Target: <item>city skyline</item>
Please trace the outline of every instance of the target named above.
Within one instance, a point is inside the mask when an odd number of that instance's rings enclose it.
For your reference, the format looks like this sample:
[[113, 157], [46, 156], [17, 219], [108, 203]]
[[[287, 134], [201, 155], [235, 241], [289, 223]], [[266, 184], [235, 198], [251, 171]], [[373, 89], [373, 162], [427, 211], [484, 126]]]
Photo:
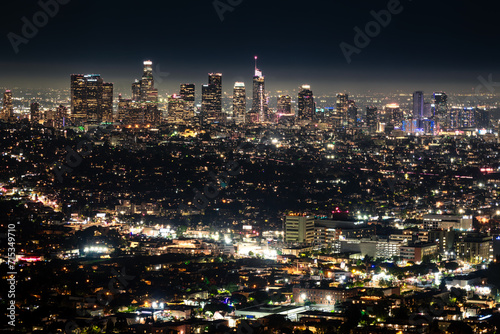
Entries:
[[54, 0], [8, 1], [2, 5], [0, 69], [0, 244], [2, 331], [15, 333], [128, 334], [450, 334], [497, 333], [500, 328], [500, 87], [498, 9], [484, 0], [449, 0], [301, 1], [227, 0], [181, 1]]
[[[364, 30], [365, 26], [375, 20], [373, 14], [386, 10], [389, 1], [378, 1], [353, 7], [346, 4], [333, 4], [317, 1], [304, 6], [269, 4], [262, 1], [243, 2], [224, 11], [222, 22], [213, 2], [209, 1], [193, 7], [183, 3], [164, 5], [147, 2], [144, 7], [157, 9], [149, 13], [150, 29], [130, 25], [136, 13], [127, 6], [118, 6], [112, 1], [100, 6], [96, 12], [96, 2], [61, 1], [55, 14], [24, 43], [17, 44], [18, 53], [14, 50], [11, 33], [23, 38], [23, 17], [31, 22], [34, 15], [43, 9], [35, 2], [28, 5], [9, 3], [6, 9], [10, 14], [0, 25], [6, 36], [3, 41], [5, 50], [0, 57], [2, 72], [0, 86], [16, 86], [24, 88], [46, 87], [63, 88], [66, 84], [66, 76], [70, 73], [99, 73], [115, 84], [117, 91], [125, 90], [126, 82], [134, 79], [135, 64], [151, 58], [159, 67], [159, 71], [169, 74], [157, 86], [167, 93], [174, 91], [180, 82], [202, 83], [206, 72], [222, 72], [229, 82], [243, 82], [251, 88], [251, 57], [258, 55], [266, 74], [266, 85], [269, 90], [290, 90], [309, 83], [318, 94], [345, 91], [358, 92], [377, 89], [383, 92], [399, 89], [411, 90], [471, 92], [478, 84], [478, 77], [500, 77], [495, 61], [494, 27], [493, 12], [483, 1], [483, 7], [464, 2], [442, 3], [400, 1], [400, 9], [369, 43], [351, 55], [351, 63], [347, 62], [340, 46], [343, 42], [355, 47], [356, 27]], [[469, 29], [459, 18], [473, 17], [477, 12], [482, 14], [481, 27]], [[70, 23], [82, 21], [106, 22], [113, 39], [108, 39], [109, 33], [101, 34], [100, 26], [76, 25]], [[487, 45], [487, 52], [474, 52], [475, 45]], [[215, 44], [205, 37], [203, 30], [210, 32], [216, 40]], [[185, 38], [170, 36], [178, 27]], [[333, 13], [340, 13], [333, 26], [329, 24]], [[296, 44], [297, 37], [311, 48], [304, 48]], [[76, 37], [75, 43], [64, 43], [69, 37]], [[90, 42], [100, 46], [98, 50], [88, 47]], [[165, 13], [177, 13], [181, 15], [168, 15], [169, 20], [164, 20]], [[255, 17], [265, 23], [253, 24]], [[287, 14], [286, 19], [279, 16], [284, 10]], [[234, 48], [239, 38], [242, 47]]]

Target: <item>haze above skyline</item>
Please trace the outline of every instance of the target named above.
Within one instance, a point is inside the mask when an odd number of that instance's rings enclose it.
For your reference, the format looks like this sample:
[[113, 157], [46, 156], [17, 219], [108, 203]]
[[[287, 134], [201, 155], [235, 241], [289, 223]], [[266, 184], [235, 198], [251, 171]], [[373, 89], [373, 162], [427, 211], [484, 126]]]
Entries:
[[117, 91], [129, 93], [131, 81], [141, 76], [143, 59], [151, 59], [161, 72], [169, 74], [155, 79], [161, 95], [176, 93], [180, 83], [191, 82], [199, 86], [207, 82], [207, 72], [223, 72], [223, 90], [229, 93], [235, 81], [244, 81], [250, 88], [253, 71], [253, 55], [259, 55], [259, 67], [266, 77], [266, 88], [270, 91], [295, 89], [302, 84], [310, 84], [316, 95], [332, 94], [341, 91], [361, 92], [372, 91], [378, 92], [423, 90], [429, 93], [436, 90], [455, 92], [471, 92], [479, 83], [478, 76], [498, 78], [498, 33], [495, 25], [496, 5], [485, 1], [432, 2], [428, 1], [400, 1], [401, 13], [392, 16], [391, 21], [357, 54], [352, 54], [352, 62], [348, 64], [339, 46], [343, 42], [354, 45], [355, 26], [362, 28], [375, 18], [369, 13], [387, 9], [389, 1], [374, 1], [367, 3], [341, 3], [326, 1], [271, 3], [261, 0], [243, 1], [225, 14], [222, 22], [211, 1], [160, 3], [156, 1], [142, 1], [140, 8], [112, 0], [106, 2], [73, 0], [60, 8], [28, 43], [19, 45], [19, 53], [15, 53], [7, 36], [9, 32], [21, 35], [22, 16], [30, 20], [41, 9], [35, 0], [30, 3], [10, 3], [5, 6], [0, 24], [4, 36], [0, 61], [0, 86], [31, 88], [42, 87], [69, 88], [69, 74], [74, 73], [99, 73], [107, 81], [114, 83]]

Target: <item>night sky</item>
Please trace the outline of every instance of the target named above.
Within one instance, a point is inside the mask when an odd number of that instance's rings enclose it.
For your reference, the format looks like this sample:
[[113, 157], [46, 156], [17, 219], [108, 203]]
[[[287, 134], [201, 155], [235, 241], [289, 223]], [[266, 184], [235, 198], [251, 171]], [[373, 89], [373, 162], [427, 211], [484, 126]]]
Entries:
[[[2, 32], [0, 60], [0, 86], [68, 88], [70, 73], [100, 73], [106, 81], [115, 82], [116, 91], [129, 92], [130, 83], [141, 76], [142, 60], [149, 59], [160, 65], [160, 70], [170, 74], [156, 82], [161, 94], [177, 92], [180, 82], [207, 83], [207, 72], [223, 72], [224, 92], [230, 92], [234, 81], [243, 81], [250, 87], [253, 71], [253, 55], [259, 55], [259, 66], [266, 76], [266, 84], [269, 90], [293, 89], [304, 83], [311, 84], [316, 94], [329, 94], [338, 92], [439, 90], [469, 92], [479, 84], [478, 76], [486, 77], [492, 72], [494, 81], [500, 81], [498, 10], [495, 1], [453, 1], [401, 0], [402, 12], [392, 16], [392, 22], [380, 31], [360, 53], [352, 55], [352, 63], [348, 64], [339, 46], [342, 41], [354, 45], [354, 26], [362, 28], [373, 19], [369, 12], [386, 9], [389, 1], [310, 0], [306, 1], [244, 0], [231, 11], [225, 12], [221, 22], [211, 0], [183, 1], [163, 1], [71, 0], [67, 5], [60, 5], [59, 12], [26, 44], [19, 45], [19, 53], [15, 53], [7, 36], [10, 31], [21, 36], [22, 16], [31, 19], [41, 8], [36, 1], [11, 1], [2, 4], [0, 27]], [[220, 0], [221, 4], [239, 0]]]

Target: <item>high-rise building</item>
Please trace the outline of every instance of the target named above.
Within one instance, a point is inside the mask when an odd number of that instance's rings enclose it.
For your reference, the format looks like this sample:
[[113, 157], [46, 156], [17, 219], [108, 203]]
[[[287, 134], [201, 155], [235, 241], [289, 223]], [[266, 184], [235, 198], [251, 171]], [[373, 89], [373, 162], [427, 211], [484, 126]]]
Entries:
[[347, 127], [348, 125], [348, 114], [349, 102], [349, 98], [348, 94], [339, 93], [338, 95], [337, 93], [336, 108], [336, 112], [333, 121], [333, 125], [336, 127]]
[[366, 125], [370, 133], [375, 131], [377, 126], [377, 107], [369, 106], [367, 107], [366, 108]]
[[286, 216], [285, 223], [285, 243], [293, 243], [312, 244], [314, 241], [314, 216], [296, 215], [290, 215]]
[[118, 121], [124, 124], [141, 124], [145, 122], [144, 112], [140, 106], [140, 103], [135, 102], [133, 99], [123, 99], [121, 93], [118, 100], [118, 112], [117, 117]]
[[253, 93], [252, 106], [251, 113], [254, 114], [250, 117], [252, 122], [263, 122], [268, 120], [268, 109], [267, 98], [265, 90], [265, 79], [263, 75], [262, 71], [257, 68], [257, 56], [255, 56], [255, 71], [253, 79]]
[[298, 119], [305, 120], [311, 120], [315, 119], [315, 113], [316, 111], [313, 93], [311, 89], [310, 85], [302, 85], [299, 91], [298, 96]]
[[113, 84], [109, 83], [104, 83], [102, 78], [97, 74], [89, 74], [85, 75], [79, 74], [73, 74], [71, 77], [71, 105], [73, 122], [78, 125], [87, 122], [101, 122], [105, 114], [112, 113], [112, 100]]
[[489, 110], [485, 107], [481, 106], [483, 107], [477, 107], [476, 109], [475, 122], [476, 122], [475, 126], [478, 128], [485, 129], [489, 129], [491, 126], [491, 115], [490, 110]]
[[[131, 102], [138, 104], [127, 107], [129, 116], [126, 118], [127, 123], [142, 124], [147, 123], [155, 125], [159, 124], [161, 119], [161, 114], [158, 108], [158, 91], [155, 87], [153, 73], [153, 63], [150, 59], [143, 62], [143, 74], [140, 80], [136, 80], [132, 85], [132, 93], [133, 97]], [[122, 99], [122, 110], [129, 103]], [[121, 118], [120, 114], [117, 118]]]
[[174, 94], [174, 95], [168, 97], [168, 117], [176, 120], [185, 119], [187, 115], [189, 112], [186, 111], [185, 103], [186, 103], [183, 98], [179, 95]]
[[246, 110], [246, 95], [245, 84], [242, 82], [237, 82], [234, 84], [233, 95], [233, 112], [232, 117], [240, 122], [244, 121]]
[[40, 119], [40, 104], [37, 102], [35, 101], [30, 104], [30, 116], [31, 122], [38, 123], [38, 122]]
[[195, 100], [195, 84], [181, 84], [180, 89], [180, 96], [185, 103], [185, 107], [189, 110], [192, 111], [194, 110]]
[[434, 94], [435, 114], [436, 128], [438, 131], [441, 130], [446, 129], [450, 126], [450, 122], [448, 112], [447, 97], [446, 93], [442, 92], [435, 92]]
[[144, 67], [143, 74], [140, 82], [140, 86], [141, 102], [149, 102], [156, 103], [158, 98], [158, 92], [156, 88], [155, 90], [154, 84], [153, 71], [152, 67], [153, 63], [149, 60], [143, 62]]
[[13, 118], [14, 117], [13, 110], [13, 101], [12, 94], [11, 90], [7, 90], [4, 92], [3, 99], [3, 117], [5, 120], [9, 120]]
[[348, 126], [349, 128], [353, 128], [357, 127], [358, 123], [358, 109], [355, 103], [355, 101], [351, 100], [349, 100], [348, 103], [348, 113], [347, 111], [348, 119]]
[[468, 128], [476, 126], [476, 108], [470, 107], [452, 107], [450, 111], [450, 127], [453, 129], [464, 128]]
[[292, 112], [292, 103], [291, 96], [287, 95], [280, 95], [277, 100], [277, 110], [278, 114], [291, 114]]
[[102, 121], [110, 123], [114, 121], [113, 108], [113, 84], [111, 83], [103, 83], [103, 97], [102, 102], [103, 114]]
[[209, 73], [208, 85], [202, 85], [202, 115], [203, 121], [212, 122], [218, 122], [223, 121], [222, 108], [222, 74], [218, 73]]
[[412, 118], [417, 121], [418, 125], [416, 126], [420, 127], [420, 123], [424, 118], [424, 95], [422, 91], [415, 91], [413, 95], [413, 111]]
[[404, 120], [404, 116], [403, 113], [398, 104], [392, 103], [394, 104], [389, 104], [384, 107], [385, 121], [382, 123], [386, 123], [386, 127], [385, 128], [389, 131], [395, 129], [401, 129]]
[[141, 83], [140, 81], [136, 79], [134, 83], [132, 85], [132, 100], [138, 102], [142, 101], [141, 100]]
[[87, 111], [86, 109], [87, 122], [101, 122], [103, 117], [103, 80], [99, 75], [95, 74], [85, 75], [84, 77], [86, 81], [86, 97]]
[[213, 112], [218, 114], [220, 118], [222, 111], [222, 74], [220, 73], [210, 73], [208, 83], [212, 90], [212, 106]]

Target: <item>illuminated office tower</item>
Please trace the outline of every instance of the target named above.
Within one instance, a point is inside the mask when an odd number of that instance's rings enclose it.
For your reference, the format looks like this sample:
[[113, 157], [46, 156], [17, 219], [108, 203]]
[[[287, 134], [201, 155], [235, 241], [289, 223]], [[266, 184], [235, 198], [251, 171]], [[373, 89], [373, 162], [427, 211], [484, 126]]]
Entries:
[[366, 107], [366, 125], [370, 133], [375, 131], [377, 126], [378, 117], [377, 116], [377, 107], [369, 106], [370, 107]]
[[180, 89], [180, 96], [185, 102], [185, 107], [190, 111], [194, 110], [195, 100], [195, 84], [181, 84]]
[[132, 100], [137, 102], [141, 101], [141, 83], [140, 81], [136, 79], [136, 80], [132, 85]]
[[103, 112], [102, 121], [105, 122], [111, 123], [114, 119], [113, 114], [113, 84], [111, 83], [103, 83], [103, 91], [102, 106]]
[[253, 95], [251, 113], [254, 115], [251, 115], [251, 122], [263, 122], [268, 120], [268, 110], [267, 99], [265, 89], [265, 79], [262, 72], [257, 67], [257, 56], [255, 56], [255, 71], [253, 79]]
[[[102, 122], [105, 112], [109, 112], [109, 99], [111, 99], [111, 111], [112, 109], [112, 92], [113, 88], [111, 83], [104, 83], [102, 78], [97, 74], [89, 74], [85, 75], [79, 74], [73, 74], [71, 77], [71, 102], [72, 118], [76, 125], [80, 125], [86, 122]], [[106, 96], [106, 102], [103, 100]]]
[[208, 85], [202, 85], [202, 117], [204, 122], [207, 121], [210, 123], [223, 121], [222, 112], [222, 74], [218, 73], [209, 73]]
[[389, 104], [384, 107], [385, 120], [384, 122], [386, 125], [386, 129], [390, 130], [397, 129], [402, 129], [403, 122], [404, 118], [403, 113], [398, 104]]
[[446, 93], [442, 92], [435, 92], [434, 94], [435, 114], [436, 128], [438, 131], [441, 130], [446, 129], [450, 126], [450, 122], [448, 112], [447, 97]]
[[[139, 105], [132, 99], [123, 99], [120, 93], [118, 100], [118, 107], [117, 120], [124, 124], [138, 124], [144, 122], [144, 113], [140, 112], [139, 114], [143, 114], [138, 117], [134, 111], [135, 107]], [[139, 110], [143, 110], [139, 108]]]
[[467, 128], [476, 126], [476, 108], [470, 107], [452, 107], [450, 111], [450, 125], [452, 129]]
[[[137, 103], [136, 105], [130, 105], [130, 117], [126, 118], [127, 123], [132, 123], [139, 124], [148, 123], [154, 125], [160, 124], [161, 118], [161, 114], [158, 108], [158, 91], [155, 87], [153, 73], [153, 63], [149, 60], [143, 61], [143, 74], [140, 80], [136, 80], [132, 85], [132, 102]], [[118, 119], [122, 118], [119, 114]], [[125, 102], [121, 104], [123, 106]]]
[[132, 100], [136, 102], [153, 103], [158, 103], [158, 91], [155, 87], [154, 83], [153, 70], [153, 65], [152, 61], [148, 60], [143, 62], [143, 74], [141, 80], [136, 80], [132, 85]]
[[154, 86], [154, 82], [152, 65], [153, 65], [152, 61], [148, 60], [143, 62], [144, 67], [143, 74], [140, 82], [140, 86], [141, 102], [153, 102], [153, 103], [157, 102], [157, 95], [158, 93]]
[[450, 110], [449, 116], [450, 118], [450, 128], [453, 129], [457, 129], [459, 128], [460, 120], [462, 112], [462, 108], [458, 107], [452, 107]]
[[38, 122], [40, 119], [40, 104], [37, 102], [35, 101], [30, 104], [30, 114], [31, 122], [38, 123]]
[[341, 94], [337, 94], [336, 107], [336, 113], [333, 120], [333, 125], [336, 127], [344, 127], [348, 126], [348, 113], [349, 103], [348, 94], [339, 93]]
[[349, 100], [348, 103], [348, 113], [347, 111], [348, 119], [348, 126], [349, 128], [353, 128], [357, 127], [358, 121], [357, 123], [358, 117], [358, 109], [354, 101], [353, 100]]
[[421, 122], [424, 118], [424, 95], [422, 91], [415, 91], [413, 95], [413, 112], [412, 116], [413, 120], [417, 121], [417, 127], [421, 127]]
[[242, 82], [237, 82], [234, 84], [233, 95], [233, 112], [232, 117], [240, 122], [244, 122], [245, 115], [246, 111], [246, 93], [245, 84]]
[[298, 119], [303, 120], [313, 120], [315, 117], [315, 106], [313, 93], [311, 89], [310, 90], [310, 85], [302, 85], [299, 91], [298, 96]]
[[87, 111], [86, 113], [88, 122], [101, 122], [103, 115], [103, 79], [99, 75], [95, 74], [85, 75], [86, 83], [86, 91], [85, 89], [86, 97]]
[[212, 104], [213, 96], [213, 90], [211, 86], [207, 84], [208, 85], [202, 85], [202, 98], [201, 107], [200, 120], [203, 125], [207, 122], [212, 122], [213, 120]]
[[222, 113], [222, 74], [220, 73], [210, 73], [209, 75], [209, 79], [208, 83], [212, 90], [212, 108], [215, 113], [219, 114], [219, 117]]
[[168, 114], [168, 118], [171, 119], [178, 121], [179, 120], [187, 119], [189, 114], [190, 113], [186, 111], [185, 102], [180, 95], [175, 94], [171, 96], [168, 96], [168, 109], [167, 107]]
[[13, 102], [12, 93], [9, 89], [4, 92], [3, 99], [3, 108], [2, 112], [4, 120], [9, 120], [13, 118], [14, 117], [13, 112]]
[[478, 128], [483, 129], [490, 129], [491, 127], [491, 113], [486, 107], [482, 106], [476, 108], [475, 122], [475, 126]]
[[277, 104], [277, 110], [278, 114], [291, 114], [292, 112], [292, 105], [291, 96], [287, 95], [281, 95], [278, 97]]
[[71, 77], [71, 101], [72, 119], [75, 124], [79, 125], [87, 121], [87, 81], [84, 75], [80, 74], [72, 74]]

